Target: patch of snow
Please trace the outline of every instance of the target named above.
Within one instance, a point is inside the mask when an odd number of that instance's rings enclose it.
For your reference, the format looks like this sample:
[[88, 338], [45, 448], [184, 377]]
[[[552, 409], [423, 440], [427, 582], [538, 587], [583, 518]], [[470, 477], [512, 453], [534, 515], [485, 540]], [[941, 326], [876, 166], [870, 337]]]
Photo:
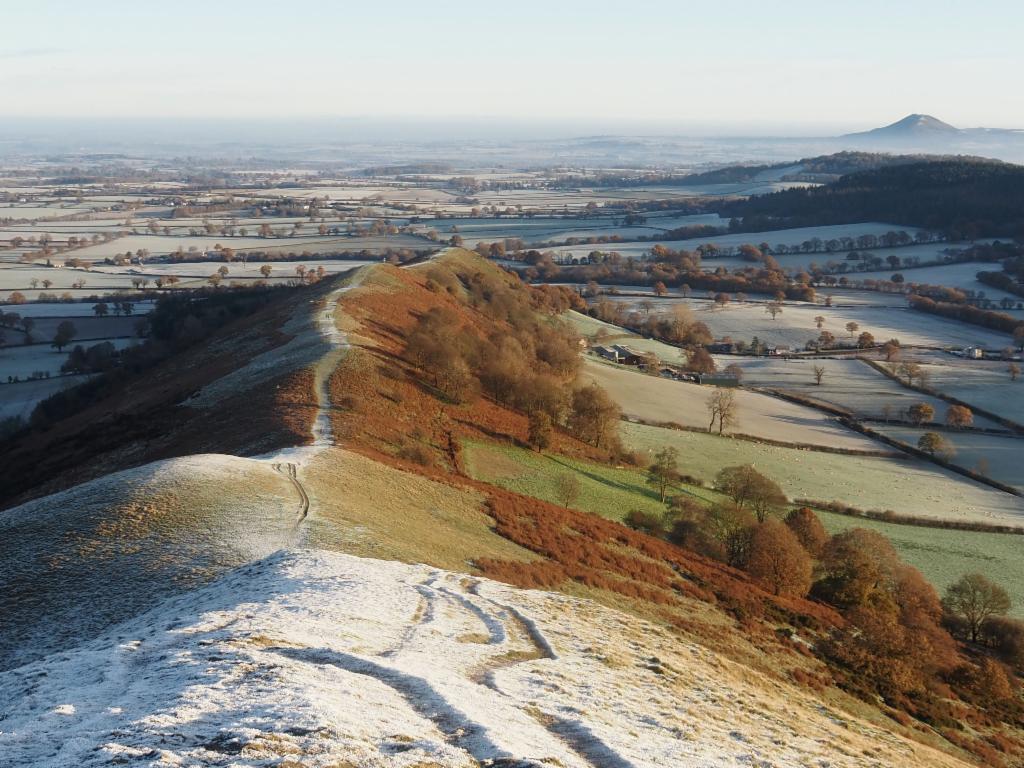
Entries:
[[861, 766], [869, 746], [878, 765], [962, 766], [951, 758], [821, 706], [799, 690], [739, 666], [648, 623], [583, 600], [508, 586], [428, 567], [307, 551], [277, 554], [238, 569], [200, 590], [178, 597], [80, 647], [0, 675], [0, 701], [6, 702], [0, 726], [0, 752], [10, 764], [22, 766], [95, 766], [138, 760], [150, 765], [270, 765], [287, 759], [303, 765], [473, 766], [500, 760], [510, 765], [617, 768], [651, 766], [731, 766], [742, 764]]

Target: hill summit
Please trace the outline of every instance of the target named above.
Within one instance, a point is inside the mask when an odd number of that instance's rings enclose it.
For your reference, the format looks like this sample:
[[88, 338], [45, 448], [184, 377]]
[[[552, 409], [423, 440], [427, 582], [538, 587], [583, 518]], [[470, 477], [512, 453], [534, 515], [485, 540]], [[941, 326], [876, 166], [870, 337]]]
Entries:
[[848, 134], [847, 137], [893, 139], [904, 138], [933, 138], [954, 136], [963, 132], [959, 129], [930, 115], [915, 113], [889, 125], [864, 132]]

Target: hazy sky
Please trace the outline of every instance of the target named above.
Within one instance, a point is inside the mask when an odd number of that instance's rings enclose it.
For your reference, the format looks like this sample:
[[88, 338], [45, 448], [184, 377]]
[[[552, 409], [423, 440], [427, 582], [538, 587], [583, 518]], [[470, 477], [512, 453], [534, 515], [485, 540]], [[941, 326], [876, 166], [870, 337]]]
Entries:
[[533, 121], [654, 122], [669, 125], [777, 125], [851, 129], [891, 122], [911, 112], [929, 113], [960, 126], [1024, 127], [1024, 100], [1019, 89], [1024, 53], [1018, 39], [1024, 24], [1024, 2], [989, 0], [962, 2], [900, 0], [843, 2], [794, 0], [645, 1], [505, 0], [499, 3], [463, 0], [350, 2], [343, 1], [125, 0], [5, 0], [0, 16], [0, 117], [24, 116], [290, 118], [323, 116], [514, 117]]

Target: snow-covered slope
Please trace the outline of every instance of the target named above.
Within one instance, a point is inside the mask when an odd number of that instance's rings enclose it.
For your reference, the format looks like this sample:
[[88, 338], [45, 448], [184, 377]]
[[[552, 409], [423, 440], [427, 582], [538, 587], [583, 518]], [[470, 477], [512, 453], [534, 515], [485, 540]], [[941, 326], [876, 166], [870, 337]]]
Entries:
[[429, 568], [314, 551], [279, 553], [230, 573], [202, 589], [172, 599], [84, 645], [0, 675], [0, 753], [3, 764], [23, 766], [175, 765], [444, 766], [506, 765], [617, 768], [623, 766], [954, 766], [957, 761], [831, 710], [801, 692], [732, 663], [653, 626], [589, 602], [543, 592], [519, 590], [488, 581]]

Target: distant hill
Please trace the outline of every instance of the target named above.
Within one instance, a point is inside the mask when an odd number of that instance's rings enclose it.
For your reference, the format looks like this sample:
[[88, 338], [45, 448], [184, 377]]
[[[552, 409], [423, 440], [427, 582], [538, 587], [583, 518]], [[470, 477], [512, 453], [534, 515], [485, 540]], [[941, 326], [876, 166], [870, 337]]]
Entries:
[[859, 133], [847, 134], [846, 138], [860, 137], [869, 138], [873, 137], [887, 139], [919, 138], [924, 137], [928, 138], [958, 136], [963, 131], [930, 115], [918, 114], [912, 114], [896, 122], [886, 126]]
[[889, 125], [862, 132], [847, 134], [838, 139], [851, 147], [869, 147], [875, 150], [904, 151], [910, 149], [929, 152], [1007, 157], [1017, 156], [1024, 147], [1024, 130], [989, 128], [959, 128], [930, 115], [915, 113]]
[[815, 188], [790, 189], [777, 193], [724, 203], [719, 213], [740, 219], [739, 226], [746, 231], [873, 221], [887, 221], [944, 231], [953, 239], [983, 236], [1014, 237], [1024, 235], [1024, 167], [990, 160], [960, 158], [900, 164], [849, 174], [831, 183]]

